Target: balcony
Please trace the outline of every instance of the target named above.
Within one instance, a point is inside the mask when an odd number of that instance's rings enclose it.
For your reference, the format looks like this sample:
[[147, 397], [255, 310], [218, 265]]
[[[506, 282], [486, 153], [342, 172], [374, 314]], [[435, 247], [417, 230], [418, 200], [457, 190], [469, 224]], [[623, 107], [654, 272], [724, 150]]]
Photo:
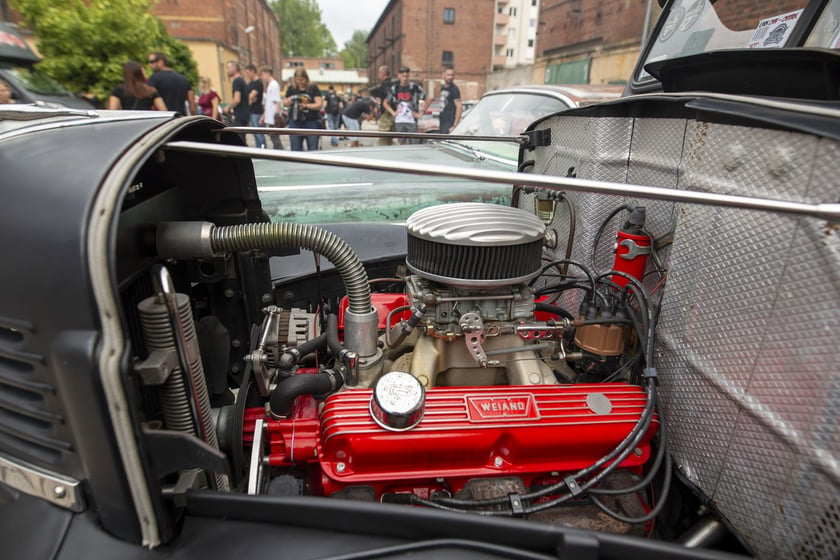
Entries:
[[492, 59], [492, 63], [493, 67], [504, 67], [507, 62], [507, 57], [504, 55], [494, 55]]
[[507, 26], [510, 20], [510, 15], [506, 13], [496, 13], [495, 26]]
[[508, 4], [509, 2], [509, 0], [498, 0], [497, 3], [497, 5], [502, 6], [504, 6]]
[[494, 37], [493, 45], [497, 47], [501, 47], [506, 45], [508, 41], [508, 37], [507, 34], [496, 34]]

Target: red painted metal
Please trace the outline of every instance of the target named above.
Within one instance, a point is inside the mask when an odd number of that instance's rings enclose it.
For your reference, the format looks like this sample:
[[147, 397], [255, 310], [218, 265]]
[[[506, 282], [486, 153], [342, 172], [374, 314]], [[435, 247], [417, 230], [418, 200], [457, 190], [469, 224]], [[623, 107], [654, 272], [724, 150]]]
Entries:
[[[377, 312], [378, 318], [378, 327], [380, 331], [386, 329], [386, 321], [388, 313], [400, 307], [409, 305], [409, 300], [407, 294], [375, 293], [371, 295], [372, 303]], [[347, 296], [343, 296], [339, 303], [338, 322], [339, 331], [343, 331], [344, 327], [344, 316], [349, 303]], [[410, 316], [410, 310], [405, 310], [392, 316], [391, 323], [388, 327], [392, 326], [397, 323], [401, 319], [408, 319]]]
[[[276, 467], [309, 466], [313, 476], [309, 486], [329, 494], [353, 485], [372, 486], [380, 496], [383, 492], [412, 491], [422, 496], [438, 489], [459, 490], [467, 480], [480, 477], [519, 476], [527, 484], [588, 466], [616, 447], [638, 421], [645, 404], [645, 394], [639, 386], [617, 383], [564, 386], [435, 388], [427, 390], [424, 418], [416, 428], [401, 432], [387, 431], [373, 422], [369, 410], [371, 389], [347, 390], [327, 398], [317, 415], [318, 403], [310, 398], [299, 398], [291, 419], [266, 421], [270, 443], [269, 464]], [[655, 419], [637, 452], [630, 455], [620, 466], [630, 468], [642, 466], [650, 456], [649, 441], [659, 425]], [[245, 430], [250, 436], [255, 419], [265, 415], [263, 409], [252, 409], [247, 412]]]
[[[624, 257], [629, 254], [631, 249], [626, 245], [622, 245], [623, 242], [628, 241], [634, 243], [641, 249], [649, 251], [651, 246], [651, 238], [647, 235], [636, 234], [626, 229], [622, 229], [617, 232], [617, 240], [616, 255], [614, 261], [613, 270], [626, 273], [639, 280], [643, 278], [647, 264], [648, 257], [647, 253], [638, 254], [630, 258]], [[630, 281], [618, 275], [614, 275], [611, 280], [618, 285], [623, 287]]]

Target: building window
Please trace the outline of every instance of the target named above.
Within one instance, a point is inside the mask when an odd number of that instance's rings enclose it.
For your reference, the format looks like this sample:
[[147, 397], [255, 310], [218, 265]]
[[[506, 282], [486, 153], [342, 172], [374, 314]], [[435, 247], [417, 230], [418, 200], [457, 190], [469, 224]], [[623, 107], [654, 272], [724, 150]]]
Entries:
[[532, 6], [536, 7], [538, 3], [538, 0], [531, 0], [531, 6]]
[[506, 51], [506, 57], [511, 58], [515, 57], [514, 56], [514, 49], [512, 48], [508, 48]]
[[443, 13], [443, 22], [446, 24], [455, 24], [455, 8], [444, 8]]
[[528, 39], [528, 47], [533, 47], [534, 45], [534, 39]]
[[454, 56], [453, 51], [442, 51], [441, 65], [445, 67], [454, 66]]
[[510, 7], [509, 10], [509, 15], [515, 17], [517, 14], [517, 8], [515, 7]]

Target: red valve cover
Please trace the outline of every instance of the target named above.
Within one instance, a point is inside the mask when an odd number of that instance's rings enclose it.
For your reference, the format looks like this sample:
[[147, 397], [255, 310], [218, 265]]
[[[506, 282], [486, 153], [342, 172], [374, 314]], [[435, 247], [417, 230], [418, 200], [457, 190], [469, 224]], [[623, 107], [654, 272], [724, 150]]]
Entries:
[[[328, 398], [320, 414], [319, 459], [324, 474], [335, 482], [351, 484], [447, 477], [476, 477], [573, 471], [590, 465], [616, 447], [639, 420], [647, 399], [641, 387], [625, 384], [582, 384], [570, 386], [434, 388], [426, 391], [424, 418], [415, 428], [400, 432], [385, 430], [373, 421], [369, 409], [371, 390], [347, 390]], [[642, 465], [650, 455], [649, 442], [659, 423], [655, 420], [638, 449], [621, 466], [628, 467]]]

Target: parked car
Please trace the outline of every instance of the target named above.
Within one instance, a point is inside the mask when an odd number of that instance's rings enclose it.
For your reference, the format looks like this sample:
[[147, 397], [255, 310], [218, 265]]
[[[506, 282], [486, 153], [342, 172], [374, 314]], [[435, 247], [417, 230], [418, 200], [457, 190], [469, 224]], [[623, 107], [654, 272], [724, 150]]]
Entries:
[[[451, 134], [495, 135], [506, 136], [520, 132], [538, 117], [561, 110], [603, 102], [620, 97], [625, 87], [621, 85], [574, 84], [570, 85], [529, 85], [504, 88], [486, 93], [480, 101], [470, 100], [463, 101], [461, 122], [465, 119], [474, 105], [480, 107], [482, 117], [470, 117], [476, 119], [467, 127], [454, 127]], [[418, 131], [426, 133], [439, 133], [439, 120], [440, 102], [434, 101], [418, 121]], [[493, 126], [492, 118], [496, 118], [496, 127]]]
[[[373, 169], [356, 169], [349, 173], [342, 168], [258, 159], [254, 163], [264, 207], [274, 221], [293, 219], [309, 223], [356, 221], [403, 221], [416, 210], [445, 201], [509, 203], [509, 185], [425, 176], [407, 176], [399, 171], [389, 172]], [[431, 140], [419, 145], [382, 146], [336, 150], [331, 154], [354, 159], [375, 159], [385, 162], [409, 161], [429, 165], [453, 165], [475, 170], [516, 171], [519, 145], [515, 138], [537, 118], [569, 108], [618, 98], [624, 86], [588, 85], [562, 86], [544, 85], [509, 88], [488, 92], [462, 120], [445, 140]], [[492, 141], [480, 137], [508, 137], [508, 142]]]
[[[840, 208], [837, 187], [840, 146], [837, 33], [839, 1], [668, 0], [620, 100], [548, 114], [527, 125], [515, 171], [482, 167], [248, 148], [238, 134], [208, 117], [159, 112], [81, 111], [19, 104], [0, 107], [0, 233], [0, 524], [4, 559], [290, 557], [294, 558], [833, 559], [838, 557], [840, 354]], [[454, 203], [423, 207], [405, 219], [320, 225], [271, 220], [252, 159], [330, 167], [350, 177], [371, 167], [431, 181], [454, 177], [452, 196], [471, 181], [509, 185], [508, 203]], [[374, 182], [361, 192], [370, 201], [401, 185]], [[285, 197], [314, 195], [315, 187]]]
[[9, 24], [0, 22], [0, 78], [9, 84], [12, 91], [12, 98], [15, 103], [30, 103], [50, 107], [67, 107], [81, 109], [93, 109], [90, 103], [72, 94], [38, 68], [37, 64], [41, 59], [30, 48], [17, 29]]

